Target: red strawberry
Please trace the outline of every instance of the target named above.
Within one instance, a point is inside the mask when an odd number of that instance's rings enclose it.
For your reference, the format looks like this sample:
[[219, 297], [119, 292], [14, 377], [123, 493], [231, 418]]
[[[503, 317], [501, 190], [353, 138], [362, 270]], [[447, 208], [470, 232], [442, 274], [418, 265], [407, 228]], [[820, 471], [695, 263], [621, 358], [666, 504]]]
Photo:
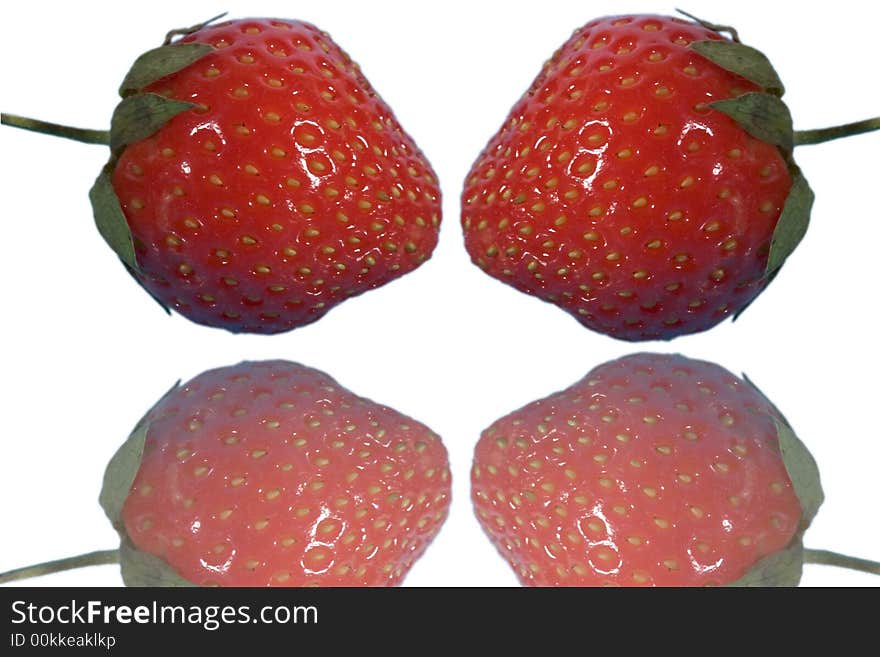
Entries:
[[322, 372], [285, 361], [247, 362], [206, 372], [168, 394], [154, 406], [109, 466], [101, 502], [122, 536], [122, 574], [128, 584], [188, 582], [199, 585], [248, 586], [358, 585], [397, 585], [438, 532], [449, 510], [450, 482], [447, 454], [438, 436], [423, 425], [391, 409], [354, 395]]
[[636, 354], [599, 366], [575, 385], [505, 416], [485, 431], [476, 447], [472, 477], [472, 498], [479, 521], [497, 549], [510, 562], [523, 584], [548, 586], [641, 585], [687, 586], [731, 583], [743, 577], [762, 559], [761, 566], [748, 575], [753, 583], [797, 584], [802, 565], [801, 536], [823, 498], [812, 458], [792, 434], [779, 413], [756, 389], [716, 365], [673, 355]]
[[[788, 112], [779, 100], [781, 85], [764, 57], [702, 25], [675, 18], [637, 15], [597, 19], [582, 27], [553, 55], [473, 165], [462, 194], [462, 218], [467, 248], [475, 264], [497, 279], [563, 308], [588, 327], [624, 340], [665, 339], [706, 329], [741, 310], [757, 296], [804, 233], [812, 195], [790, 160], [792, 134]], [[761, 86], [710, 61], [717, 53], [697, 49], [707, 42], [746, 53], [761, 65]], [[771, 107], [778, 145], [753, 136], [728, 114], [752, 111], [750, 101]], [[794, 237], [777, 235], [779, 253], [768, 263], [772, 237], [794, 182], [798, 183], [791, 207], [800, 225]], [[735, 109], [712, 104], [736, 98]], [[768, 129], [761, 118], [750, 131]]]
[[1, 123], [89, 143], [109, 143], [112, 155], [90, 192], [97, 228], [134, 277], [167, 310], [171, 307], [195, 322], [236, 332], [277, 333], [313, 322], [345, 299], [380, 286], [415, 269], [430, 257], [437, 243], [441, 212], [440, 193], [432, 167], [348, 55], [325, 33], [309, 23], [272, 19], [242, 19], [211, 26], [209, 22], [169, 33], [164, 45], [140, 55], [123, 81], [109, 131], [84, 130], [4, 113]]
[[117, 161], [112, 180], [134, 240], [140, 282], [163, 303], [198, 323], [239, 331], [266, 333], [284, 331], [312, 322], [345, 299], [384, 284], [416, 268], [430, 256], [436, 244], [440, 219], [440, 193], [430, 165], [352, 60], [324, 32], [305, 22], [249, 18], [206, 27], [184, 37], [180, 43], [208, 44], [214, 49], [191, 65], [141, 90], [198, 105], [174, 117], [151, 137], [127, 146]]

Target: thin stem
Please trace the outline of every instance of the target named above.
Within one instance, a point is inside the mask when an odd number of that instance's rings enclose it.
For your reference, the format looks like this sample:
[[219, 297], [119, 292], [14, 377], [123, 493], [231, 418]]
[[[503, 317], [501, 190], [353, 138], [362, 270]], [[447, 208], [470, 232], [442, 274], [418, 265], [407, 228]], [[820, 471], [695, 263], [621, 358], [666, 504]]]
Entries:
[[730, 34], [731, 40], [737, 43], [741, 43], [736, 29], [730, 26], [719, 25], [699, 18], [683, 10], [676, 8], [676, 11], [691, 19], [703, 27], [716, 32], [721, 33], [726, 32]]
[[0, 574], [0, 584], [64, 571], [89, 566], [119, 563], [119, 549], [112, 549], [92, 552], [75, 556], [24, 567], [5, 572]]
[[16, 115], [12, 114], [2, 113], [0, 117], [1, 124], [49, 135], [70, 139], [84, 143], [93, 144], [109, 145], [109, 131], [77, 128]]
[[804, 563], [827, 565], [851, 569], [875, 575], [880, 575], [880, 562], [876, 562], [869, 560], [841, 554], [827, 550], [815, 549], [804, 549]]
[[838, 126], [809, 130], [795, 131], [794, 138], [794, 142], [795, 146], [817, 144], [844, 137], [848, 137], [873, 131], [880, 130], [880, 116]]
[[166, 34], [163, 45], [170, 45], [175, 38], [179, 36], [185, 36], [197, 31], [227, 15], [228, 12], [224, 12], [207, 20], [192, 26], [184, 28], [177, 28], [170, 31]]

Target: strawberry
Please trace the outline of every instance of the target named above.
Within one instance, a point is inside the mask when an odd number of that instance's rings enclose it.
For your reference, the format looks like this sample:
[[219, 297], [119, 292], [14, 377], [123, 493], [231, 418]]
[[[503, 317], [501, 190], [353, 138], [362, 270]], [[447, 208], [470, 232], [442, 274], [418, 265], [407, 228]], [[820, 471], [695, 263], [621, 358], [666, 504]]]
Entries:
[[346, 299], [390, 282], [423, 264], [436, 246], [441, 216], [440, 193], [432, 167], [349, 56], [324, 32], [305, 22], [271, 19], [244, 19], [171, 31], [164, 45], [139, 56], [123, 82], [109, 132], [79, 130], [4, 114], [2, 123], [90, 142], [109, 142], [112, 155], [90, 193], [98, 229], [136, 279], [157, 301], [196, 322], [237, 332], [280, 333], [312, 322]]
[[476, 447], [472, 475], [472, 499], [480, 524], [524, 585], [550, 586], [639, 585], [688, 586], [740, 583], [797, 584], [803, 559], [801, 536], [823, 499], [814, 462], [776, 409], [758, 390], [717, 365], [680, 356], [641, 353], [601, 365], [567, 389], [530, 404], [496, 421], [483, 433]]
[[183, 584], [237, 586], [377, 586], [398, 584], [435, 536], [447, 516], [450, 499], [450, 478], [446, 451], [438, 436], [425, 426], [389, 408], [357, 396], [320, 371], [286, 361], [247, 362], [208, 371], [166, 394], [149, 412], [110, 463], [100, 501], [122, 537], [122, 570], [126, 584]]
[[625, 340], [666, 339], [707, 329], [740, 311], [762, 291], [805, 232], [813, 194], [790, 157], [794, 139], [790, 115], [779, 99], [783, 87], [764, 55], [720, 34], [720, 27], [661, 16], [635, 15], [600, 18], [580, 27], [550, 59], [472, 166], [462, 193], [462, 222], [466, 246], [473, 262], [490, 275], [519, 290], [560, 306], [591, 329]]

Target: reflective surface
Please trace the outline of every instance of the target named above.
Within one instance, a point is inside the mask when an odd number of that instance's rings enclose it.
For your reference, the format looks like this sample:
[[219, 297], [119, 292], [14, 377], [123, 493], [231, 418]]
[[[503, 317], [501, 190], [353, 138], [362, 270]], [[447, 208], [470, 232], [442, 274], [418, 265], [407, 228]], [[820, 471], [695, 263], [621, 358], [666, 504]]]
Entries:
[[756, 560], [786, 546], [799, 527], [800, 506], [779, 453], [774, 410], [758, 392], [717, 365], [673, 355], [637, 354], [603, 364], [568, 389], [534, 402], [498, 420], [484, 432], [476, 448], [472, 476], [472, 497], [479, 521], [499, 552], [509, 561], [523, 584], [543, 586], [697, 586], [729, 583], [741, 577]]
[[286, 361], [265, 361], [208, 371], [185, 384], [151, 410], [144, 458], [122, 514], [126, 530], [136, 547], [162, 558], [185, 579], [200, 585], [247, 586], [377, 586], [398, 584], [444, 523], [450, 500], [450, 479], [446, 451], [439, 438], [425, 426], [393, 410], [353, 395], [324, 373]]

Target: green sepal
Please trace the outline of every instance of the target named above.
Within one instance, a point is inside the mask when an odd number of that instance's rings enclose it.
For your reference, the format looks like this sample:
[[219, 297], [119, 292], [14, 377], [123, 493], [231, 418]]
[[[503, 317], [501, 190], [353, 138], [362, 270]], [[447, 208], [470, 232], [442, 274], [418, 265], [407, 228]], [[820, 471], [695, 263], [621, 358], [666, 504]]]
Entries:
[[198, 106], [194, 103], [170, 99], [160, 95], [151, 93], [145, 93], [126, 97], [116, 106], [111, 120], [110, 139], [110, 148], [114, 152], [123, 147], [151, 136], [176, 115]]
[[723, 40], [705, 40], [691, 43], [690, 47], [699, 54], [721, 67], [753, 82], [769, 93], [781, 97], [784, 93], [784, 85], [767, 57], [756, 49], [738, 42]]
[[802, 240], [808, 228], [812, 206], [814, 201], [814, 195], [807, 181], [797, 167], [792, 167], [791, 173], [792, 177], [791, 187], [773, 234], [765, 273], [770, 276], [777, 271]]
[[733, 118], [747, 132], [756, 138], [779, 147], [786, 153], [791, 153], [794, 143], [794, 133], [791, 115], [786, 105], [776, 96], [760, 92], [749, 92], [735, 98], [711, 102], [709, 106]]
[[787, 547], [758, 561], [740, 578], [727, 586], [796, 586], [800, 580], [804, 563], [803, 535], [815, 516], [824, 499], [816, 462], [806, 447], [797, 437], [788, 421], [775, 405], [744, 373], [742, 379], [771, 407], [770, 416], [775, 426], [781, 456], [801, 509], [801, 520], [797, 531]]
[[126, 266], [135, 271], [139, 271], [132, 234], [111, 181], [112, 167], [112, 162], [104, 166], [89, 193], [89, 196], [97, 229], [105, 241], [118, 256]]
[[801, 533], [808, 528], [824, 500], [824, 494], [821, 484], [819, 471], [815, 460], [805, 445], [801, 442], [787, 422], [774, 418], [782, 458], [802, 510], [800, 529]]
[[137, 549], [123, 532], [121, 536], [121, 541], [119, 551], [121, 573], [124, 584], [130, 587], [192, 587], [197, 586], [183, 578], [164, 561], [158, 557]]
[[138, 92], [154, 82], [183, 69], [197, 61], [214, 50], [213, 46], [196, 43], [166, 45], [147, 51], [137, 58], [121, 84], [119, 91], [120, 96], [124, 97]]
[[166, 400], [181, 385], [178, 380], [151, 408], [137, 424], [129, 436], [110, 460], [104, 474], [102, 489], [99, 496], [99, 503], [120, 537], [119, 559], [123, 581], [128, 586], [195, 586], [182, 578], [166, 563], [158, 557], [141, 551], [132, 544], [121, 518], [122, 509], [140, 466], [150, 423], [147, 419], [154, 408]]
[[144, 446], [149, 427], [148, 417], [153, 408], [164, 400], [179, 387], [179, 380], [171, 387], [136, 425], [126, 440], [119, 448], [109, 462], [105, 470], [101, 491], [99, 497], [99, 503], [110, 521], [118, 532], [125, 532], [121, 520], [121, 511], [139, 469], [144, 450]]
[[102, 487], [99, 497], [99, 502], [109, 520], [118, 531], [122, 529], [121, 516], [121, 511], [140, 465], [143, 454], [144, 445], [149, 426], [149, 422], [140, 422], [126, 441], [117, 451], [111, 459], [105, 470]]
[[803, 569], [803, 547], [800, 533], [792, 541], [787, 548], [773, 553], [756, 562], [741, 578], [725, 586], [732, 587], [794, 587], [799, 584]]
[[772, 409], [771, 417], [776, 428], [778, 444], [784, 465], [801, 507], [802, 513], [800, 527], [801, 534], [808, 528], [824, 500], [824, 494], [821, 486], [820, 475], [815, 459], [795, 433], [791, 425], [775, 404], [767, 396], [749, 377], [743, 374], [743, 379]]

